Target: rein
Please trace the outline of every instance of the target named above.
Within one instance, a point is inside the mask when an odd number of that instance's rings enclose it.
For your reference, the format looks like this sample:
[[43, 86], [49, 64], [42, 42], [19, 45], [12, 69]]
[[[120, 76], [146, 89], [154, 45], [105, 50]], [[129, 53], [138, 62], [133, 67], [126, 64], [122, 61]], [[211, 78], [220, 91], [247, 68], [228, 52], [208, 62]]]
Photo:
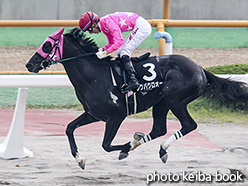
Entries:
[[72, 60], [79, 58], [86, 57], [90, 56], [95, 55], [95, 52], [91, 52], [93, 53], [88, 53], [77, 56], [72, 57], [59, 60], [55, 61], [48, 60], [44, 60], [42, 61], [40, 66], [44, 69], [46, 69], [46, 68], [51, 66], [51, 65], [60, 63]]

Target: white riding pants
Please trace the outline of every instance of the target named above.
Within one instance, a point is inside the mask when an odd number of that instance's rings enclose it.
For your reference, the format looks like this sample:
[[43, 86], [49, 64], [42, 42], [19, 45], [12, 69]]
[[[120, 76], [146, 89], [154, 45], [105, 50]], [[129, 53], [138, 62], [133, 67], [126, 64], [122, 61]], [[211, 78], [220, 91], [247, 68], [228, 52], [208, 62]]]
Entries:
[[150, 35], [152, 30], [151, 26], [143, 17], [139, 17], [136, 21], [136, 22], [135, 26], [130, 34], [125, 38], [124, 43], [117, 51], [117, 55], [121, 57], [124, 55], [127, 55], [131, 57], [132, 54], [135, 49]]

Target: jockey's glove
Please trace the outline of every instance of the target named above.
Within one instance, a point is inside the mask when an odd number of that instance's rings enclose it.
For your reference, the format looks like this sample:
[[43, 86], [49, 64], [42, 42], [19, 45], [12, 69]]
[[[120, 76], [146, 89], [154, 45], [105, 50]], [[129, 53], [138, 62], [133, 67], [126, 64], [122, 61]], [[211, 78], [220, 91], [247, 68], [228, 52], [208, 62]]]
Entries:
[[101, 59], [107, 56], [108, 54], [107, 50], [105, 51], [98, 51], [96, 54], [99, 59]]

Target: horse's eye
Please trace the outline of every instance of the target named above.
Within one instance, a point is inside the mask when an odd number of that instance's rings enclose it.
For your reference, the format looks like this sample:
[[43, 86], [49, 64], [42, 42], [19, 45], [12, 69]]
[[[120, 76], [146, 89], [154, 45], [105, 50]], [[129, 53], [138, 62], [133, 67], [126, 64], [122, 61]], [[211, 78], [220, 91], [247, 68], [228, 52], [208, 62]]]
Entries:
[[52, 46], [51, 42], [45, 42], [42, 47], [43, 52], [46, 53], [50, 53], [52, 50]]

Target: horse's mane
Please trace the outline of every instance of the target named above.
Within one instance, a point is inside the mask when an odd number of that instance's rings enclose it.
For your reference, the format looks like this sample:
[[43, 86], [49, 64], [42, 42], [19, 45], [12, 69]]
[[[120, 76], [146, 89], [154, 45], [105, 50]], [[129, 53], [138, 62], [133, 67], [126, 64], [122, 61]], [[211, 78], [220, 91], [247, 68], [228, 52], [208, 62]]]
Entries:
[[84, 51], [88, 53], [95, 52], [97, 52], [98, 48], [97, 44], [93, 41], [94, 40], [88, 37], [86, 37], [86, 34], [82, 32], [81, 31], [79, 28], [74, 28], [70, 30], [69, 31], [69, 32], [63, 35], [71, 39], [71, 41], [76, 42], [80, 47]]
[[[64, 36], [70, 38], [71, 41], [76, 43], [84, 52], [89, 53], [96, 52], [98, 51], [98, 47], [97, 45], [92, 38], [86, 36], [86, 34], [80, 30], [81, 29], [76, 27], [68, 31], [68, 33], [64, 34]], [[105, 59], [108, 61], [112, 59], [112, 57], [106, 57]]]

